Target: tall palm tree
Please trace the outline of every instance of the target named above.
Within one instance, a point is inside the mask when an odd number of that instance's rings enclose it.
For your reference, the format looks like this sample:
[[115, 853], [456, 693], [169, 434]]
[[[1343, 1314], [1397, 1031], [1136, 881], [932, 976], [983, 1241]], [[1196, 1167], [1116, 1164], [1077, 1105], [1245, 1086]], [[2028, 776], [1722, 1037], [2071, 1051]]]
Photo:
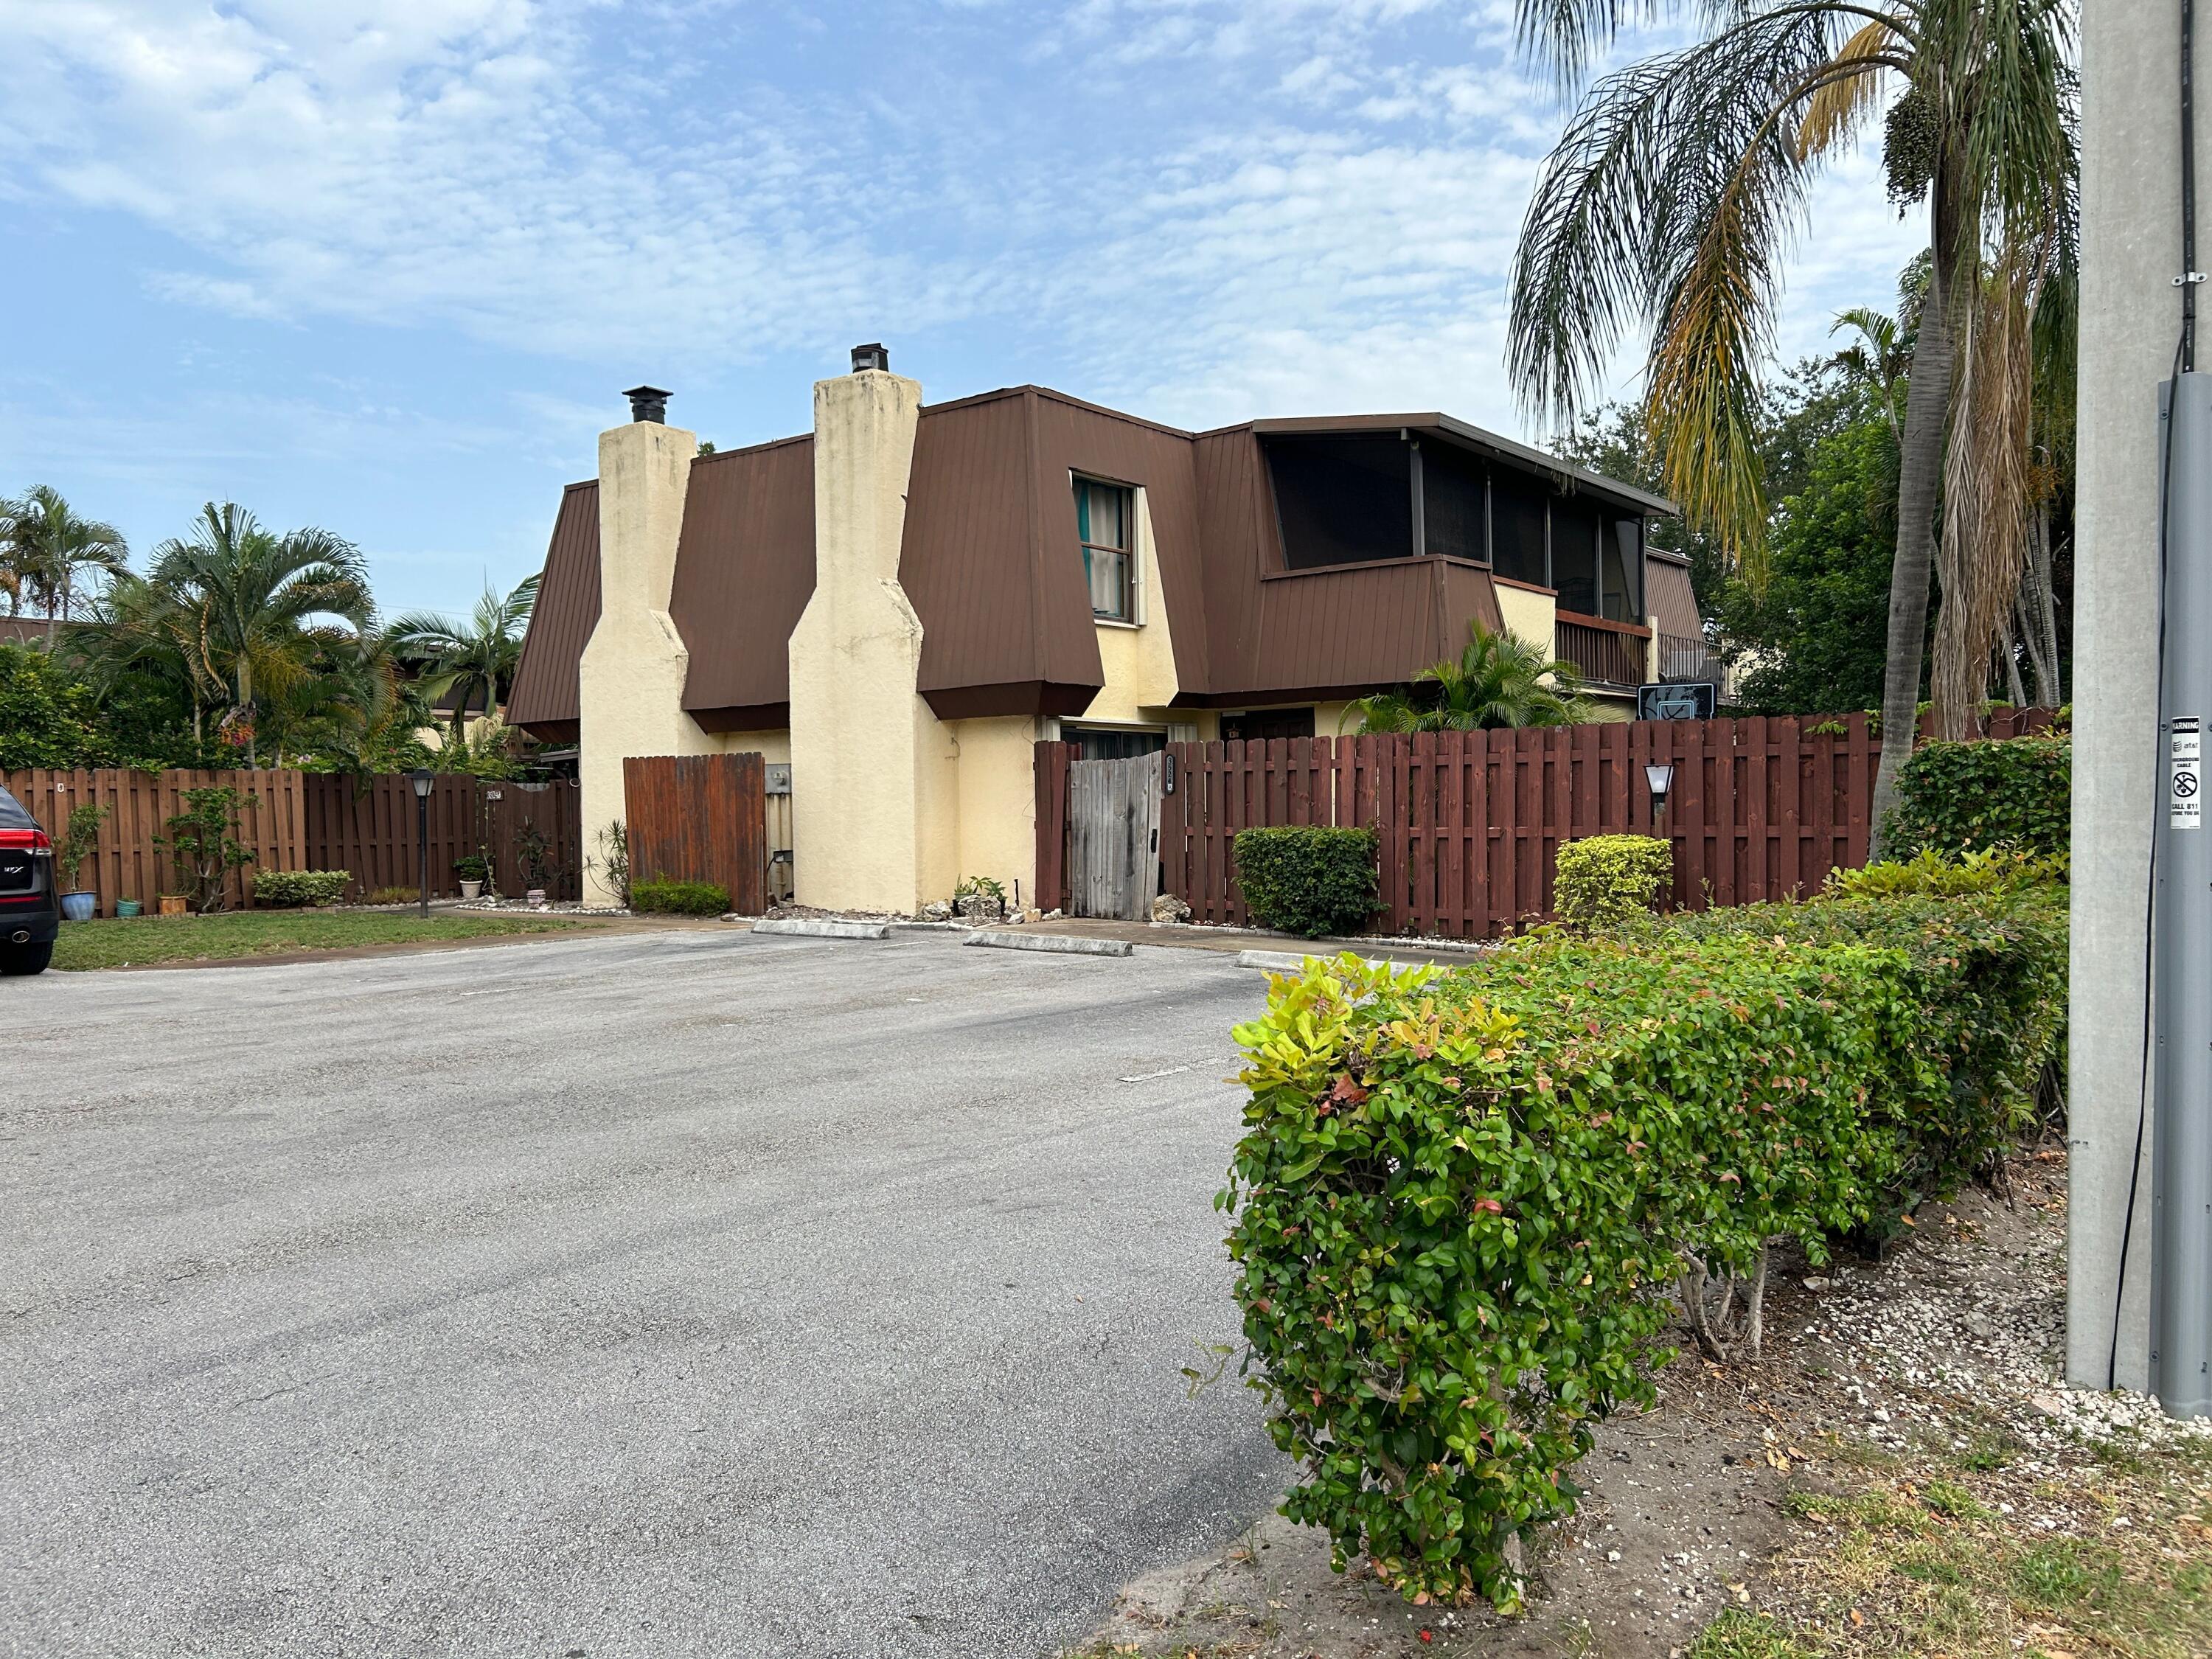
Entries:
[[393, 620], [386, 632], [394, 650], [404, 657], [413, 657], [428, 665], [423, 689], [434, 702], [452, 695], [451, 740], [460, 743], [470, 706], [481, 691], [484, 714], [494, 714], [513, 678], [541, 578], [535, 573], [503, 598], [487, 586], [469, 618], [462, 622], [439, 612], [413, 611]]
[[1915, 734], [1940, 486], [1945, 503], [1946, 606], [1960, 615], [1939, 643], [1939, 725], [1958, 723], [1960, 677], [1984, 674], [2025, 547], [2030, 338], [2039, 301], [2073, 269], [2076, 192], [2075, 0], [1516, 0], [1522, 46], [1571, 93], [1625, 20], [1692, 16], [1703, 38], [1608, 76], [1590, 87], [1549, 161], [1528, 211], [1514, 272], [1509, 364], [1526, 403], [1565, 426], [1597, 398], [1613, 352], [1632, 330], [1650, 329], [1644, 411], [1670, 492], [1745, 574], [1760, 580], [1766, 508], [1756, 451], [1760, 377], [1772, 350], [1784, 269], [1815, 178], [1879, 117], [1890, 193], [1900, 208], [1925, 204], [1930, 283], [1914, 342], [1904, 416], [1884, 696], [1884, 739], [1874, 803], [1877, 828]]
[[46, 617], [46, 647], [52, 651], [58, 623], [71, 619], [81, 573], [94, 571], [112, 574], [124, 568], [129, 552], [124, 536], [113, 525], [78, 516], [62, 495], [49, 485], [37, 485], [20, 499], [0, 502], [0, 560], [13, 607], [18, 610], [27, 590], [43, 599]]
[[209, 502], [189, 538], [171, 539], [156, 550], [146, 580], [162, 599], [188, 619], [194, 674], [223, 690], [226, 730], [243, 726], [249, 764], [258, 764], [258, 746], [252, 726], [258, 697], [282, 697], [313, 672], [320, 641], [310, 624], [319, 617], [342, 619], [357, 633], [368, 630], [374, 618], [365, 568], [356, 548], [328, 532], [307, 527], [279, 535], [262, 528], [252, 514], [233, 503]]
[[1345, 724], [1357, 719], [1363, 732], [1407, 732], [1562, 726], [1590, 720], [1595, 710], [1581, 696], [1580, 672], [1570, 663], [1549, 659], [1542, 649], [1510, 633], [1492, 633], [1478, 621], [1470, 623], [1470, 640], [1458, 659], [1442, 661], [1415, 674], [1413, 685], [1357, 700], [1346, 707]]

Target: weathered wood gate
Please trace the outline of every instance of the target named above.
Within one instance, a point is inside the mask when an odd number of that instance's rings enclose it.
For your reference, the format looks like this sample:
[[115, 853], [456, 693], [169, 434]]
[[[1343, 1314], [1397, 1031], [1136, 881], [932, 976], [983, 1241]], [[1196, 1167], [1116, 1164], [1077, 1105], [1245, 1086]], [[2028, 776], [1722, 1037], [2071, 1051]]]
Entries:
[[1073, 762], [1069, 769], [1069, 892], [1073, 915], [1126, 920], [1147, 920], [1159, 889], [1158, 854], [1164, 756], [1156, 754], [1124, 759]]
[[631, 879], [635, 882], [656, 878], [712, 882], [727, 889], [732, 912], [758, 915], [765, 908], [767, 849], [764, 761], [761, 754], [748, 752], [707, 756], [628, 757], [624, 762], [625, 809]]

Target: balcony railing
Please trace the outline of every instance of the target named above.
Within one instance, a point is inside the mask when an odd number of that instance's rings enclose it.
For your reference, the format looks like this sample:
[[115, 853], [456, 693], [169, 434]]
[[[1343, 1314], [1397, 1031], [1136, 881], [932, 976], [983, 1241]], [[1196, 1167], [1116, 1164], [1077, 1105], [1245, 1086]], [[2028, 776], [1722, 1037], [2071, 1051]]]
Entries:
[[1710, 642], [1702, 636], [1685, 636], [1660, 634], [1657, 644], [1658, 679], [1668, 683], [1711, 683], [1719, 687], [1726, 684], [1725, 666]]
[[1633, 687], [1644, 684], [1648, 631], [1622, 624], [1605, 623], [1595, 619], [1571, 620], [1561, 613], [1555, 621], [1555, 654], [1573, 665], [1590, 682], [1613, 686]]

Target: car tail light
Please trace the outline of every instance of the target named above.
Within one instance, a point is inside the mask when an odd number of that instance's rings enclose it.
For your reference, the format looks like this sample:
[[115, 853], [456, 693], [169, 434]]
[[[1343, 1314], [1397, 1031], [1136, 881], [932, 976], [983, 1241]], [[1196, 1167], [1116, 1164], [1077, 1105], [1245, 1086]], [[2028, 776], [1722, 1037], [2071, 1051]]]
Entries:
[[44, 831], [35, 829], [27, 830], [0, 829], [0, 848], [27, 848], [33, 856], [51, 856], [52, 852], [52, 841]]

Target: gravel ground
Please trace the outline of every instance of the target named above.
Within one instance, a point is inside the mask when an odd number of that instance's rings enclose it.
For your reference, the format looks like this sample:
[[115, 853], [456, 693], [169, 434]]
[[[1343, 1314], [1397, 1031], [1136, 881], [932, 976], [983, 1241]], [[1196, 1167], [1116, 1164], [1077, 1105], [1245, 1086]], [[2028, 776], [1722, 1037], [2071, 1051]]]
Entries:
[[1201, 952], [1148, 951], [1124, 962], [963, 950], [938, 933], [861, 945], [686, 931], [301, 965], [9, 981], [0, 996], [0, 1654], [40, 1655], [1033, 1656], [1091, 1628], [1124, 1579], [1216, 1546], [1262, 1514], [1287, 1477], [1244, 1390], [1224, 1386], [1186, 1402], [1178, 1369], [1237, 1330], [1211, 1198], [1238, 1126], [1227, 1027], [1258, 1007], [1265, 980]]
[[[1740, 1659], [1750, 1655], [1966, 1653], [2008, 1648], [2002, 1627], [1985, 1645], [1931, 1638], [1910, 1605], [1892, 1606], [1856, 1580], [1851, 1526], [1827, 1520], [1832, 1493], [1862, 1504], [1868, 1467], [1918, 1476], [1950, 1458], [1977, 1467], [2001, 1445], [2002, 1473], [1984, 1478], [1993, 1554], [2039, 1538], [2063, 1541], [2130, 1524], [2115, 1505], [2155, 1508], [2101, 1477], [2149, 1451], [2212, 1457], [2212, 1421], [2173, 1422], [2142, 1395], [2068, 1389], [2061, 1380], [2064, 1279], [2064, 1154], [2049, 1148], [2014, 1160], [2004, 1194], [1972, 1187], [1951, 1203], [1926, 1205], [1886, 1262], [1846, 1260], [1820, 1269], [1778, 1250], [1762, 1359], [1728, 1367], [1705, 1361], [1680, 1328], [1681, 1357], [1660, 1375], [1658, 1408], [1608, 1420], [1575, 1477], [1587, 1488], [1579, 1516], [1534, 1540], [1535, 1595], [1528, 1618], [1502, 1620], [1485, 1609], [1414, 1608], [1361, 1570], [1333, 1574], [1326, 1539], [1271, 1516], [1221, 1550], [1142, 1576], [1073, 1655], [1255, 1659], [1534, 1659], [1571, 1653], [1613, 1659]], [[1806, 1646], [1739, 1642], [1716, 1617], [1745, 1618], [1755, 1609]], [[2197, 1532], [2177, 1523], [2199, 1558], [2212, 1546], [2212, 1502]], [[2022, 1617], [2009, 1650], [2025, 1651], [2037, 1626]], [[2045, 1643], [2045, 1659], [2081, 1650]]]

